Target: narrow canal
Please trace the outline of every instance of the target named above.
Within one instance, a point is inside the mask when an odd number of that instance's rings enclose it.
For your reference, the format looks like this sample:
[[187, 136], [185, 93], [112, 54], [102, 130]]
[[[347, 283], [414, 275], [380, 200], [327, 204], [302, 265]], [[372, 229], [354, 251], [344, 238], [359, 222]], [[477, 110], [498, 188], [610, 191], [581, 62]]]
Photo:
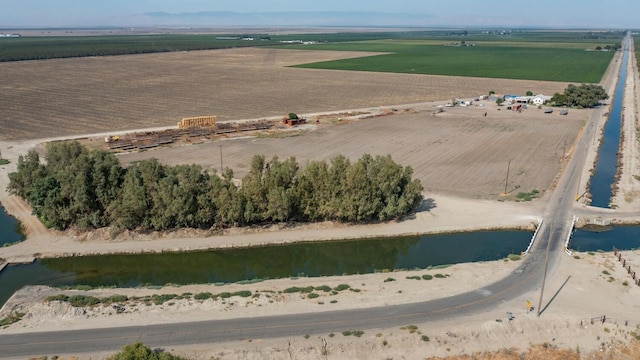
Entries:
[[591, 195], [591, 206], [605, 208], [609, 208], [612, 194], [612, 185], [614, 184], [617, 168], [618, 152], [620, 143], [622, 114], [623, 106], [622, 106], [627, 73], [627, 65], [629, 49], [629, 41], [626, 41], [623, 50], [622, 62], [609, 116], [604, 128], [600, 147], [594, 173], [590, 180], [589, 191]]
[[506, 258], [510, 254], [518, 254], [526, 248], [532, 236], [528, 231], [482, 231], [480, 232], [325, 242], [319, 242], [237, 249], [182, 253], [89, 256], [66, 258], [42, 259], [27, 265], [10, 265], [0, 272], [0, 304], [4, 303], [16, 290], [27, 285], [71, 286], [76, 285], [131, 287], [152, 285], [237, 282], [243, 280], [283, 278], [301, 276], [327, 276], [349, 274], [360, 274], [399, 269], [422, 269], [434, 266], [467, 262], [489, 261]]

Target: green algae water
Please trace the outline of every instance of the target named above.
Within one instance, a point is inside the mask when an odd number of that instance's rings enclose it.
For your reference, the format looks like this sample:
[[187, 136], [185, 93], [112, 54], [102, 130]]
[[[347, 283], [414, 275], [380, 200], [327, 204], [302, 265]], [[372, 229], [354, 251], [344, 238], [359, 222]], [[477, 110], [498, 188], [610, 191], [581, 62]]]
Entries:
[[525, 250], [533, 233], [526, 231], [485, 231], [466, 233], [340, 241], [303, 243], [252, 248], [230, 249], [200, 252], [95, 256], [43, 259], [27, 265], [10, 265], [0, 272], [0, 305], [4, 303], [15, 291], [26, 285], [72, 286], [77, 285], [87, 285], [95, 287], [129, 287], [172, 284], [227, 283], [255, 279], [270, 279], [306, 276], [310, 277], [369, 273], [386, 270], [425, 268], [438, 265], [496, 260]]
[[25, 238], [20, 231], [20, 225], [18, 221], [14, 218], [7, 214], [4, 208], [0, 204], [0, 247], [6, 244], [10, 244], [21, 241]]

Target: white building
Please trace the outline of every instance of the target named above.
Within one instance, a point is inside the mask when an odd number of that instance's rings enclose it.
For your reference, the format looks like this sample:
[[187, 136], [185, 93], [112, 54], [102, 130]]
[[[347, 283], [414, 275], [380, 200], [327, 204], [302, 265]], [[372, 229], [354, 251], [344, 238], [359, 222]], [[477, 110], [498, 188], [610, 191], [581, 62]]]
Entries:
[[531, 103], [535, 105], [542, 105], [546, 102], [550, 100], [553, 97], [540, 94], [539, 95], [533, 96], [530, 100]]

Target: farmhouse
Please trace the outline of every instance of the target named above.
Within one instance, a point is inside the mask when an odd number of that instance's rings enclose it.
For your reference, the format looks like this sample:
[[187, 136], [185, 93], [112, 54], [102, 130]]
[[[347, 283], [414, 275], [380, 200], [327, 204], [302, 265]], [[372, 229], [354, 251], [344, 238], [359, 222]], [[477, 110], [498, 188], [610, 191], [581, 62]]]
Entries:
[[548, 101], [553, 97], [549, 96], [548, 96], [540, 94], [539, 95], [533, 96], [530, 101], [533, 104], [538, 105], [542, 105]]
[[506, 95], [505, 94], [503, 98], [507, 104], [528, 104], [530, 103], [536, 105], [542, 105], [552, 98], [549, 96], [544, 95], [540, 94], [534, 96], [526, 96]]

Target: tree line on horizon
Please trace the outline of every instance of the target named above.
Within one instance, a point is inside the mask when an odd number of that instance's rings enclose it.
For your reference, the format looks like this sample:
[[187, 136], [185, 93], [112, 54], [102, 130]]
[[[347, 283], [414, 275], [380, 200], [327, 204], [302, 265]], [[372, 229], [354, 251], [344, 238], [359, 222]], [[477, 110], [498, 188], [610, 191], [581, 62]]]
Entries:
[[85, 230], [109, 226], [132, 230], [167, 230], [179, 228], [220, 228], [268, 223], [297, 221], [302, 222], [335, 221], [356, 223], [385, 221], [396, 219], [413, 211], [421, 204], [423, 187], [418, 179], [412, 179], [413, 169], [409, 166], [403, 167], [394, 162], [390, 156], [373, 156], [366, 154], [353, 163], [341, 154], [328, 161], [311, 161], [304, 167], [300, 167], [293, 156], [281, 162], [275, 155], [269, 162], [260, 154], [252, 158], [249, 172], [242, 180], [240, 185], [234, 185], [232, 169], [226, 168], [222, 174], [206, 172], [200, 165], [163, 165], [156, 159], [144, 160], [123, 168], [114, 154], [101, 150], [90, 150], [75, 141], [71, 142], [55, 142], [47, 144], [43, 163], [35, 149], [19, 157], [16, 172], [9, 174], [8, 192], [27, 200], [44, 226], [62, 230], [74, 227]]

